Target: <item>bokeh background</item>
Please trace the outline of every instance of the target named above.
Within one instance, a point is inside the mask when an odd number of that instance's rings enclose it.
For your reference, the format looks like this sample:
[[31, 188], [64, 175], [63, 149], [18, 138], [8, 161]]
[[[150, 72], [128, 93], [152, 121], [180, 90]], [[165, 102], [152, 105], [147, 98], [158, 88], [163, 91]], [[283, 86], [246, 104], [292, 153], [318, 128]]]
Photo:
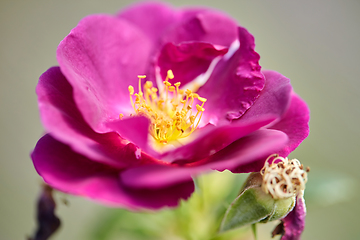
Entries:
[[[290, 78], [296, 92], [306, 100], [311, 110], [310, 135], [292, 155], [311, 167], [306, 193], [308, 215], [303, 239], [360, 239], [360, 233], [358, 229], [360, 163], [359, 159], [360, 149], [359, 139], [360, 101], [359, 93], [360, 87], [360, 0], [304, 0], [300, 1], [284, 0], [235, 0], [231, 1], [199, 0], [174, 0], [168, 2], [176, 6], [195, 5], [205, 5], [226, 12], [236, 19], [255, 36], [256, 49], [261, 56], [260, 63], [264, 69], [273, 69]], [[57, 45], [82, 18], [92, 13], [113, 13], [133, 2], [116, 0], [31, 0], [0, 0], [0, 7], [0, 188], [0, 239], [9, 240], [23, 239], [34, 231], [35, 201], [40, 190], [41, 179], [34, 170], [29, 154], [43, 131], [39, 118], [35, 90], [38, 78], [47, 68], [57, 64], [55, 56]], [[84, 199], [57, 194], [58, 201], [66, 197], [70, 205], [59, 204], [57, 212], [63, 222], [62, 228], [53, 239], [86, 239], [96, 220], [101, 221], [102, 214], [113, 210]], [[266, 233], [259, 239], [268, 239], [270, 234]]]

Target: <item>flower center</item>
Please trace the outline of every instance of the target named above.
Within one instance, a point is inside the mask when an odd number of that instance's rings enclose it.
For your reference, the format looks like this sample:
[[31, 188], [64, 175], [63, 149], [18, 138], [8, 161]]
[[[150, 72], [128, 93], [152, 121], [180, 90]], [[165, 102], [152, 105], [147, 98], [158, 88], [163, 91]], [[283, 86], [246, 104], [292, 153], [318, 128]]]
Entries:
[[[151, 121], [149, 129], [150, 134], [158, 143], [165, 144], [172, 141], [189, 136], [198, 126], [203, 113], [205, 109], [203, 107], [207, 99], [201, 97], [197, 94], [188, 89], [186, 91], [179, 89], [180, 85], [180, 81], [172, 85], [168, 80], [174, 78], [173, 72], [169, 70], [165, 81], [163, 82], [164, 86], [160, 91], [154, 87], [151, 81], [146, 81], [143, 85], [143, 91], [141, 81], [147, 77], [144, 75], [139, 75], [139, 89], [138, 93], [134, 93], [134, 87], [130, 85], [128, 88], [129, 90], [131, 103], [136, 115], [146, 117]], [[198, 101], [202, 105], [196, 104], [196, 111], [193, 112], [193, 105], [195, 100]], [[120, 114], [120, 118], [122, 118], [123, 114]]]
[[[307, 172], [309, 172], [309, 168], [304, 169], [303, 165], [296, 159], [289, 160], [286, 156], [286, 158], [281, 157], [277, 154], [273, 154], [266, 159], [264, 167], [263, 167], [260, 172], [263, 177], [263, 182], [262, 186], [264, 191], [271, 194], [274, 199], [282, 199], [292, 197], [295, 195], [301, 194], [305, 188], [305, 184], [307, 181]], [[273, 158], [271, 165], [268, 160], [269, 160]]]

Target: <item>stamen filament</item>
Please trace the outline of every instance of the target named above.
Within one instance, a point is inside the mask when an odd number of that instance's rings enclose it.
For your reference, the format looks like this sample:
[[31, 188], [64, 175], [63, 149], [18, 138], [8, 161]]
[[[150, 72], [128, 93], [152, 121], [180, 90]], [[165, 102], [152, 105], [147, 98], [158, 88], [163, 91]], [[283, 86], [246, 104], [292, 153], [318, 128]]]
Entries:
[[131, 104], [135, 111], [136, 111], [135, 105], [134, 105], [132, 97], [134, 93], [134, 88], [130, 85], [128, 88], [130, 94], [130, 98]]

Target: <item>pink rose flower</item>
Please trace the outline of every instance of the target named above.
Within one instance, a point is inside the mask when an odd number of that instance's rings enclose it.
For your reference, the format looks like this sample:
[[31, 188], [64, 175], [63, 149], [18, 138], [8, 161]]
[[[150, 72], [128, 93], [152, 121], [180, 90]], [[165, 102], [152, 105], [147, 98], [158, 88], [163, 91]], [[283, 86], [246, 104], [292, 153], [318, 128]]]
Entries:
[[[47, 184], [66, 193], [83, 196], [111, 206], [118, 206], [133, 209], [145, 208], [156, 209], [166, 206], [176, 206], [180, 199], [187, 199], [194, 190], [192, 177], [213, 169], [220, 171], [227, 169], [235, 173], [260, 171], [267, 157], [275, 152], [285, 157], [298, 146], [308, 135], [309, 110], [305, 102], [293, 92], [289, 79], [274, 71], [260, 71], [259, 56], [255, 51], [254, 38], [248, 31], [226, 15], [213, 10], [202, 8], [177, 9], [158, 3], [147, 3], [133, 6], [114, 16], [102, 14], [89, 16], [83, 19], [60, 44], [57, 50], [58, 67], [52, 67], [41, 76], [36, 89], [42, 122], [47, 132], [38, 142], [31, 156], [36, 169]], [[146, 74], [146, 80], [140, 78], [143, 92], [139, 89], [138, 74]], [[151, 98], [163, 98], [163, 104]], [[178, 118], [173, 116], [177, 112], [182, 115]], [[174, 77], [167, 73], [172, 70]], [[155, 113], [163, 119], [156, 118]]]

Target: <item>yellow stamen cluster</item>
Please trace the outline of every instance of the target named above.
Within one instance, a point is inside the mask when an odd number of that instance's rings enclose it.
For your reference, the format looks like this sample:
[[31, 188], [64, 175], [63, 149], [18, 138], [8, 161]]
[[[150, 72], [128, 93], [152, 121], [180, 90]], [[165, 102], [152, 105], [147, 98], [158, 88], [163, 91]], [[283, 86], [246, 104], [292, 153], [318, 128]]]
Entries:
[[[198, 126], [203, 113], [205, 109], [203, 107], [207, 99], [200, 97], [199, 95], [188, 90], [179, 89], [180, 85], [180, 81], [173, 85], [167, 80], [175, 78], [171, 70], [169, 70], [165, 81], [163, 82], [164, 86], [163, 90], [159, 92], [157, 88], [153, 87], [153, 83], [150, 81], [146, 81], [142, 88], [141, 80], [147, 77], [143, 75], [139, 75], [139, 92], [134, 94], [134, 88], [130, 85], [128, 88], [130, 95], [130, 100], [135, 112], [137, 116], [146, 116], [151, 122], [149, 131], [155, 140], [160, 143], [165, 144], [171, 141], [189, 136]], [[194, 114], [192, 110], [194, 102], [197, 99], [202, 105], [196, 104], [196, 113]], [[135, 102], [133, 98], [135, 95]]]
[[[272, 154], [274, 155], [269, 156], [260, 172], [263, 177], [263, 182], [262, 186], [264, 191], [271, 194], [274, 199], [282, 199], [292, 197], [295, 195], [301, 194], [305, 188], [305, 184], [307, 181], [307, 173], [309, 170], [309, 168], [304, 169], [303, 165], [296, 159], [289, 160], [288, 158], [283, 158], [276, 154]], [[273, 158], [271, 165], [268, 160], [269, 160]]]

